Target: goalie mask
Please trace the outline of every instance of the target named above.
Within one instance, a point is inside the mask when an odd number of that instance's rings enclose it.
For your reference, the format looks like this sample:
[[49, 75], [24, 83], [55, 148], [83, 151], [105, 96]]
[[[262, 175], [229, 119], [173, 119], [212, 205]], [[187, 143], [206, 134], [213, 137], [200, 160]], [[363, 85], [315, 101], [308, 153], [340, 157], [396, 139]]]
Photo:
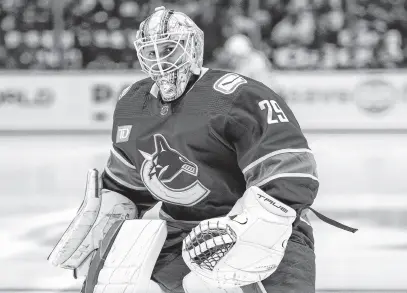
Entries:
[[183, 94], [190, 79], [193, 74], [199, 75], [203, 61], [203, 44], [204, 38], [203, 33], [190, 18], [183, 13], [171, 10], [167, 10], [163, 7], [158, 7], [153, 14], [141, 23], [136, 35], [136, 39], [134, 43], [139, 61], [143, 72], [147, 73], [156, 83], [161, 93], [162, 99], [167, 102], [173, 101]]

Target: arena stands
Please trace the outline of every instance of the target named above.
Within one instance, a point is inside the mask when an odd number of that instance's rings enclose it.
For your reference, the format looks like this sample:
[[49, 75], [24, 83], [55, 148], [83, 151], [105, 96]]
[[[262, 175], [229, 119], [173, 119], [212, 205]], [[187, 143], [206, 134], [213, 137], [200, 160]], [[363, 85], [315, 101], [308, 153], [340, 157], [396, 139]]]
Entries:
[[183, 11], [190, 15], [205, 32], [205, 62], [215, 66], [223, 63], [218, 58], [227, 40], [237, 34], [244, 34], [250, 38], [255, 48], [266, 55], [275, 69], [352, 69], [375, 68], [398, 68], [406, 66], [407, 16], [407, 1], [399, 0], [379, 0], [375, 1], [361, 0], [208, 0], [181, 1], [113, 0], [66, 0], [62, 1], [40, 0], [1, 0], [0, 5], [0, 69], [57, 69], [61, 70], [78, 69], [139, 69], [133, 43], [136, 29], [141, 21], [156, 7], [162, 5]]

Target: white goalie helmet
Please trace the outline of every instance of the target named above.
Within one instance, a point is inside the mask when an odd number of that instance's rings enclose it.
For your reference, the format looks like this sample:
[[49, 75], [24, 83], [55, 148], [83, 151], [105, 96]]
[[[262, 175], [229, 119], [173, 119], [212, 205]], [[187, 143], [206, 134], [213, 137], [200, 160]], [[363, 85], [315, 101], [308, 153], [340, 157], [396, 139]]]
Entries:
[[203, 32], [188, 16], [183, 13], [165, 9], [164, 7], [158, 7], [153, 14], [141, 23], [136, 35], [136, 39], [134, 43], [139, 61], [143, 72], [147, 73], [156, 83], [161, 93], [162, 99], [167, 102], [175, 100], [182, 95], [185, 90], [189, 80], [193, 74], [199, 74], [202, 67], [203, 59], [203, 50], [204, 36]]

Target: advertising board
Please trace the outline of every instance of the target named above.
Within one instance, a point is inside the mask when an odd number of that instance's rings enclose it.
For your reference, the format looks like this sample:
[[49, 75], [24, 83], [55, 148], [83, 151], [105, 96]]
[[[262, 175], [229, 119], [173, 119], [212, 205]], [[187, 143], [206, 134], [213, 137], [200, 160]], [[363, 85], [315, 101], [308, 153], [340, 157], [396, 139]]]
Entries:
[[[394, 71], [378, 73], [360, 72], [274, 72], [268, 85], [285, 99], [295, 114], [303, 130], [364, 130], [407, 129], [407, 73]], [[0, 130], [12, 131], [17, 130], [91, 130], [110, 130], [114, 106], [123, 88], [147, 76], [138, 72], [64, 72], [60, 73], [41, 72], [37, 73], [0, 74]]]

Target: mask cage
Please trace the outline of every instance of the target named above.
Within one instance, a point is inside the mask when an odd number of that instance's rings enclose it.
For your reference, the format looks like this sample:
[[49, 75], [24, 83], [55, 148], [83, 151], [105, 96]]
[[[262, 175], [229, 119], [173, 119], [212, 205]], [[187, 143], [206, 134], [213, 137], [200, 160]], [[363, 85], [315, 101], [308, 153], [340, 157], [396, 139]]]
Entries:
[[[192, 32], [187, 32], [181, 33], [177, 32], [175, 33], [169, 33], [150, 36], [138, 39], [134, 43], [142, 70], [143, 71], [148, 74], [154, 79], [160, 76], [166, 75], [179, 69], [189, 63], [193, 60], [193, 49], [194, 37]], [[174, 46], [172, 50], [161, 57], [158, 46], [163, 44], [170, 44]], [[169, 58], [176, 52], [179, 47], [183, 50], [182, 54], [173, 62], [165, 61]], [[145, 53], [153, 53], [153, 56], [145, 56]]]

